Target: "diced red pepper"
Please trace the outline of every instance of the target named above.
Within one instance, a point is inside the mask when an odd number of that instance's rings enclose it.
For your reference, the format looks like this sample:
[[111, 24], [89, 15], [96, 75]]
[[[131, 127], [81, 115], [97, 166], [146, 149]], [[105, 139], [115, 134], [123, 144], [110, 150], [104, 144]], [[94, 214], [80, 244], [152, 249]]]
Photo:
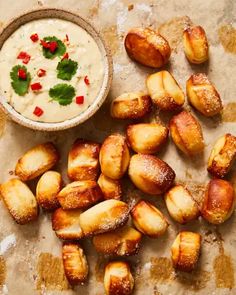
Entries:
[[50, 44], [49, 49], [51, 53], [54, 53], [56, 50], [58, 46], [58, 45], [56, 41], [53, 41], [48, 44]]
[[69, 38], [67, 33], [66, 36], [66, 41], [69, 42]]
[[20, 68], [18, 71], [18, 77], [23, 80], [26, 80], [27, 76], [26, 72], [25, 71], [25, 70]]
[[86, 77], [85, 75], [84, 80], [84, 81], [86, 85], [90, 85], [90, 82], [87, 75]]
[[30, 38], [33, 42], [37, 42], [39, 39], [39, 37], [37, 33], [33, 34], [30, 36]]
[[40, 40], [40, 44], [45, 48], [50, 48], [50, 43], [43, 40]]
[[37, 72], [37, 76], [40, 77], [42, 77], [46, 75], [46, 70], [42, 69], [39, 69]]
[[45, 112], [39, 107], [37, 105], [34, 110], [33, 114], [39, 117]]
[[67, 59], [69, 59], [69, 54], [67, 53], [65, 53], [62, 58], [62, 60]]
[[41, 83], [37, 82], [33, 84], [31, 84], [31, 90], [33, 91], [37, 91], [41, 89], [42, 89], [42, 87]]
[[58, 43], [55, 41], [47, 42], [43, 40], [40, 40], [41, 45], [45, 48], [50, 50], [51, 53], [54, 53], [58, 47]]
[[22, 61], [24, 64], [28, 64], [28, 63], [30, 60], [31, 56], [25, 52], [22, 51], [22, 53], [21, 51], [17, 57], [17, 59], [22, 59]]
[[76, 99], [76, 104], [83, 104], [84, 102], [84, 96], [77, 96]]

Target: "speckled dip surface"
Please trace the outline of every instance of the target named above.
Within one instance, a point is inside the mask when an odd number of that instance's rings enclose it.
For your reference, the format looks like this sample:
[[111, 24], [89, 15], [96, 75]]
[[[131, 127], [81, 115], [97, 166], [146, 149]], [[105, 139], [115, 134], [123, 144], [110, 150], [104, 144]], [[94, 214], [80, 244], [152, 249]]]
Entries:
[[[91, 21], [102, 34], [113, 52], [114, 68], [114, 80], [107, 100], [99, 111], [85, 123], [67, 131], [48, 133], [33, 131], [13, 123], [0, 112], [0, 142], [1, 164], [0, 183], [12, 177], [16, 161], [28, 149], [36, 144], [50, 140], [56, 144], [61, 154], [58, 171], [62, 171], [63, 179], [67, 182], [66, 172], [68, 151], [75, 139], [81, 137], [101, 142], [112, 132], [118, 131], [124, 132], [128, 121], [122, 122], [112, 119], [109, 114], [110, 101], [125, 91], [145, 91], [145, 77], [155, 71], [132, 62], [127, 56], [123, 46], [123, 39], [127, 30], [132, 27], [140, 26], [158, 29], [168, 40], [172, 48], [171, 60], [165, 68], [172, 72], [184, 91], [186, 81], [193, 72], [205, 72], [215, 85], [220, 94], [224, 104], [222, 117], [206, 118], [192, 110], [202, 125], [205, 142], [205, 151], [203, 155], [192, 159], [187, 158], [179, 152], [170, 140], [158, 156], [165, 161], [175, 170], [178, 182], [185, 184], [197, 200], [201, 201], [203, 189], [209, 178], [206, 168], [206, 163], [211, 149], [216, 139], [229, 131], [236, 136], [236, 88], [235, 84], [236, 70], [236, 2], [232, 0], [191, 0], [147, 1], [117, 0], [38, 0], [8, 1], [0, 0], [0, 20], [2, 25], [27, 10], [50, 6], [70, 9]], [[139, 255], [128, 259], [131, 263], [136, 285], [134, 294], [139, 295], [184, 295], [197, 294], [227, 295], [236, 293], [235, 280], [236, 219], [235, 214], [225, 223], [217, 227], [206, 223], [201, 219], [184, 226], [174, 223], [166, 211], [165, 205], [161, 197], [146, 196], [132, 186], [126, 179], [123, 199], [132, 204], [141, 197], [151, 200], [167, 217], [170, 223], [168, 233], [158, 239], [144, 238]], [[71, 289], [64, 276], [61, 261], [61, 241], [57, 239], [51, 228], [51, 215], [42, 211], [36, 222], [23, 226], [17, 225], [10, 217], [2, 202], [0, 202], [0, 294], [19, 295], [54, 294], [70, 295], [74, 294], [93, 295], [104, 295], [103, 282], [104, 265], [110, 258], [97, 255], [89, 240], [82, 243], [88, 258], [90, 270], [89, 280], [85, 285]], [[170, 247], [178, 232], [185, 229], [202, 233], [202, 252], [198, 267], [195, 271], [189, 274], [174, 272], [170, 258]], [[192, 23], [203, 26], [207, 34], [210, 46], [210, 61], [201, 66], [190, 65], [185, 58], [181, 41], [182, 31], [185, 26]], [[167, 124], [170, 116], [156, 113], [145, 120], [150, 120], [155, 117]], [[227, 178], [232, 181], [236, 189], [236, 167], [234, 166]], [[192, 108], [186, 103], [186, 109]]]

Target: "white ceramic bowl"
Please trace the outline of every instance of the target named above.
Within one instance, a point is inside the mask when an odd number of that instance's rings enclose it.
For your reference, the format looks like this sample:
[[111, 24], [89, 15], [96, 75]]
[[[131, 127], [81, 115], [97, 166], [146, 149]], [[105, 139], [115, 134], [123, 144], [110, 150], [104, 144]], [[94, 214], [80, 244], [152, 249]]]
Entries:
[[112, 60], [110, 52], [100, 35], [94, 27], [80, 16], [72, 12], [65, 10], [54, 8], [42, 8], [44, 9], [39, 9], [28, 12], [20, 16], [15, 18], [4, 27], [0, 35], [0, 50], [4, 43], [14, 31], [18, 29], [21, 25], [34, 20], [46, 18], [57, 18], [70, 21], [76, 24], [88, 32], [96, 42], [104, 60], [104, 76], [101, 88], [93, 103], [83, 112], [74, 118], [66, 120], [62, 122], [52, 123], [39, 122], [28, 119], [16, 111], [6, 100], [2, 95], [0, 98], [0, 105], [1, 109], [10, 116], [12, 120], [22, 125], [36, 130], [53, 131], [61, 130], [73, 127], [89, 119], [100, 107], [106, 98], [110, 88], [112, 80]]

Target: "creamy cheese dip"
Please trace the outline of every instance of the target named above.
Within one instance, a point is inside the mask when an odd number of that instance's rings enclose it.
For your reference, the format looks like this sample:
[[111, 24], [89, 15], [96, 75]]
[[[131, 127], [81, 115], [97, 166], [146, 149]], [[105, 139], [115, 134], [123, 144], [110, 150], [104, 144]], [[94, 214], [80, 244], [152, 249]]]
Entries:
[[[14, 109], [25, 117], [35, 121], [48, 122], [60, 122], [74, 117], [78, 115], [89, 107], [97, 96], [102, 84], [104, 72], [104, 65], [101, 53], [94, 39], [83, 29], [77, 25], [71, 22], [59, 19], [40, 19], [28, 23], [22, 26], [9, 37], [4, 44], [0, 52], [0, 67], [1, 71], [0, 78], [0, 88], [1, 94]], [[37, 33], [40, 39], [49, 36], [54, 36], [62, 41], [66, 39], [66, 33], [68, 36], [69, 42], [64, 41], [66, 46], [66, 52], [68, 52], [70, 58], [78, 63], [78, 68], [76, 73], [69, 82], [57, 78], [57, 65], [61, 58], [56, 56], [54, 59], [48, 59], [44, 57], [40, 40], [36, 42], [31, 42], [30, 35]], [[28, 92], [23, 97], [15, 93], [11, 85], [10, 73], [14, 65], [24, 65], [21, 60], [16, 58], [21, 51], [26, 52], [31, 56], [29, 63], [25, 65], [28, 71], [31, 75], [31, 84], [40, 82], [42, 86], [41, 90], [37, 92], [33, 92], [29, 86]], [[71, 85], [75, 88], [76, 94], [71, 104], [64, 106], [60, 105], [57, 101], [53, 101], [49, 94], [49, 89], [59, 83], [65, 83]], [[43, 114], [39, 117], [33, 114], [35, 107], [39, 107], [43, 110]], [[79, 104], [76, 103], [76, 96], [84, 96], [84, 104]], [[36, 73], [40, 69], [46, 70], [46, 75], [39, 78]], [[91, 85], [87, 85], [84, 81], [84, 76], [88, 76]]]

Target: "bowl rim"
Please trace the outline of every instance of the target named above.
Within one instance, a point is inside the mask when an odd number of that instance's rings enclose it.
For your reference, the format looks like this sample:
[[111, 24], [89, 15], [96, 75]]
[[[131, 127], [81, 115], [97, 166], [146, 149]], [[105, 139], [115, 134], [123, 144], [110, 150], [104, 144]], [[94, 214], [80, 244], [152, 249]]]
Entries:
[[[103, 57], [104, 63], [104, 70], [105, 70], [101, 88], [95, 99], [90, 106], [76, 117], [60, 122], [42, 122], [29, 119], [16, 111], [7, 101], [4, 97], [4, 95], [0, 95], [0, 109], [15, 122], [26, 127], [36, 130], [47, 131], [56, 131], [68, 129], [76, 126], [88, 120], [101, 106], [105, 100], [109, 92], [112, 83], [113, 75], [113, 63], [110, 49], [107, 45], [100, 33], [89, 21], [78, 14], [68, 9], [51, 7], [44, 7], [42, 8], [32, 9], [14, 17], [7, 22], [0, 31], [0, 39], [4, 38], [0, 43], [0, 51], [5, 41], [21, 26], [27, 23], [38, 19], [55, 18], [66, 20], [76, 24], [86, 31], [95, 41]], [[19, 20], [20, 24], [14, 28], [14, 24]], [[41, 12], [45, 12], [45, 16], [39, 16]], [[76, 23], [73, 18], [77, 19], [81, 24]], [[51, 13], [55, 14], [55, 16], [47, 16]], [[30, 20], [27, 20], [27, 17], [32, 17]], [[9, 29], [11, 33], [7, 33]]]

